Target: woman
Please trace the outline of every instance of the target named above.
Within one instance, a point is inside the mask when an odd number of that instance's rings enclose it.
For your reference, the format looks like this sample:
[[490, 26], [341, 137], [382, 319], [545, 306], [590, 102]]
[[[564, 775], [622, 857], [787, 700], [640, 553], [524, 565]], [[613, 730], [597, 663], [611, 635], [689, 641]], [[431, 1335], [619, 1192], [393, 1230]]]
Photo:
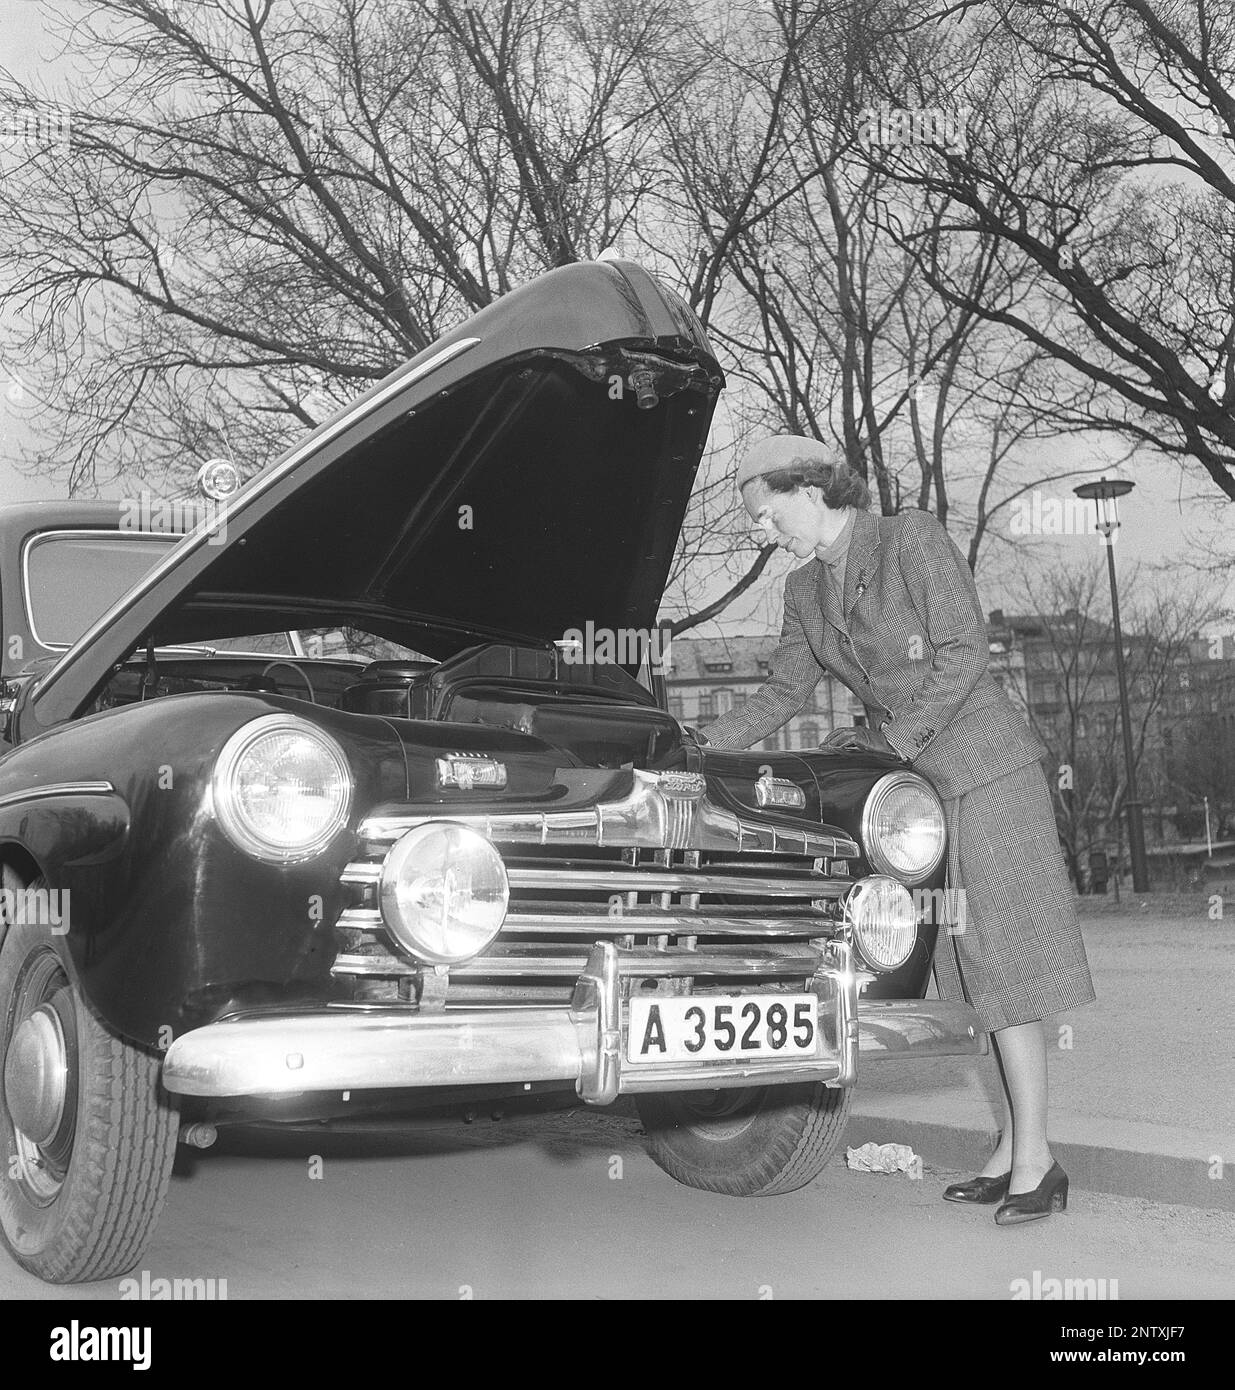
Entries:
[[1046, 1134], [1047, 1068], [1042, 1018], [1093, 1000], [1094, 993], [1040, 758], [1046, 751], [989, 673], [985, 625], [971, 571], [937, 519], [917, 509], [886, 518], [871, 514], [867, 484], [817, 440], [779, 435], [756, 444], [741, 462], [737, 480], [744, 505], [764, 538], [806, 562], [786, 579], [782, 639], [771, 659], [769, 677], [743, 708], [727, 713], [701, 731], [701, 739], [720, 748], [745, 749], [778, 729], [800, 710], [826, 669], [860, 697], [869, 727], [832, 732], [824, 746], [873, 748], [910, 762], [930, 778], [943, 799], [949, 836], [949, 881], [961, 890], [965, 917], [938, 938], [934, 964], [941, 997], [969, 1000], [993, 1040], [1003, 1088], [1004, 1124], [997, 1148], [978, 1177], [945, 1189], [949, 1201], [994, 1204], [999, 1225], [1034, 1220], [1066, 1207], [1068, 1178], [1052, 1157]]

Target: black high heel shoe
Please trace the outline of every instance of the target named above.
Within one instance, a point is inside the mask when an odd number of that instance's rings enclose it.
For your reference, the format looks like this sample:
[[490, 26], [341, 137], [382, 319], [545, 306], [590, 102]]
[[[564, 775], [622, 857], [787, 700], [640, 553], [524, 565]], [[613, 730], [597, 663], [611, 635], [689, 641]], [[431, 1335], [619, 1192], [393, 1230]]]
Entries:
[[998, 1176], [978, 1176], [965, 1182], [953, 1184], [944, 1189], [943, 1198], [948, 1201], [971, 1204], [992, 1204], [1004, 1198], [1008, 1192], [1011, 1176], [1011, 1172]]
[[1052, 1213], [1066, 1210], [1069, 1181], [1067, 1175], [1057, 1162], [1053, 1162], [1051, 1167], [1037, 1187], [1028, 1192], [1017, 1194], [1009, 1194], [1007, 1200], [995, 1211], [995, 1223], [1001, 1225], [1012, 1225], [1043, 1218]]

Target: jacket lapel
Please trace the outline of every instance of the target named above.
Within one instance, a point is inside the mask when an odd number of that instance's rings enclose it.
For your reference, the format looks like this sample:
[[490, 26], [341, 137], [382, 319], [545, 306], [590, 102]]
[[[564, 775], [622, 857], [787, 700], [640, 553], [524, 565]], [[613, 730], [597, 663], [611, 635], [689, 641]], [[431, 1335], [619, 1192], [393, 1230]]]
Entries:
[[862, 510], [855, 513], [853, 533], [850, 542], [846, 566], [843, 606], [844, 615], [847, 623], [851, 611], [857, 600], [865, 592], [878, 565], [878, 550], [881, 540], [878, 514]]
[[816, 559], [817, 575], [816, 591], [818, 604], [825, 622], [838, 633], [844, 633], [845, 629], [842, 608], [842, 595], [836, 592], [835, 583], [826, 565]]
[[791, 573], [789, 582], [794, 585], [797, 607], [809, 643], [818, 658], [822, 652], [827, 625], [822, 606], [822, 595], [819, 587], [818, 576], [819, 565], [817, 561]]

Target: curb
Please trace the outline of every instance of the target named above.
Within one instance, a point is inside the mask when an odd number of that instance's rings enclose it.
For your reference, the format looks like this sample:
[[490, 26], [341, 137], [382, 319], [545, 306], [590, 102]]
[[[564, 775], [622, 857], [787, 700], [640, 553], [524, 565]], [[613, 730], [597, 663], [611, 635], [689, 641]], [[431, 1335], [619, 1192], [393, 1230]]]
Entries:
[[[1063, 1140], [1051, 1140], [1052, 1151], [1069, 1176], [1071, 1185], [1082, 1190], [1134, 1197], [1162, 1203], [1235, 1212], [1235, 1165], [1228, 1160], [1221, 1181], [1210, 1177], [1208, 1164], [1198, 1158]], [[996, 1131], [946, 1123], [893, 1119], [877, 1114], [852, 1112], [845, 1134], [845, 1145], [855, 1147], [868, 1142], [909, 1144], [928, 1166], [960, 1172], [978, 1171], [996, 1143]]]

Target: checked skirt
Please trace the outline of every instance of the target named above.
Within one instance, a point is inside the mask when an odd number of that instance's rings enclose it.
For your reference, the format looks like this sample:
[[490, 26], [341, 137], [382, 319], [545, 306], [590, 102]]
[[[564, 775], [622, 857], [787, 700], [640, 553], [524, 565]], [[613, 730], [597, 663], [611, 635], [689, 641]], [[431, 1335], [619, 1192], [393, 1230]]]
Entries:
[[937, 939], [934, 963], [940, 998], [972, 1003], [986, 1031], [1040, 1019], [1094, 1000], [1095, 996], [1077, 916], [1073, 888], [1065, 866], [1044, 774], [1038, 764], [1031, 764], [944, 802], [949, 844], [948, 884], [964, 892], [951, 896], [953, 925]]

